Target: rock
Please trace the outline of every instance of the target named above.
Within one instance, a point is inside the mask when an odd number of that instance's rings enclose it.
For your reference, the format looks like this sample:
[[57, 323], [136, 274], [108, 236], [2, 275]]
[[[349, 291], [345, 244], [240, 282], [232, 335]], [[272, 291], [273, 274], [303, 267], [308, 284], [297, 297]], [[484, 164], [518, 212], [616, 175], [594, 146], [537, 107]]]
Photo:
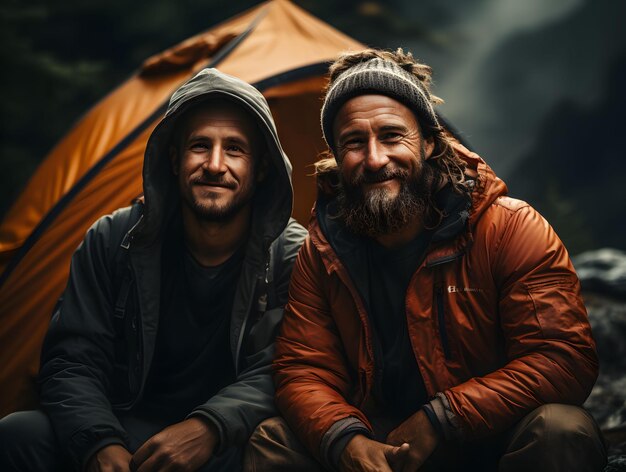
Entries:
[[615, 298], [594, 293], [582, 292], [585, 302], [600, 361], [600, 370], [598, 379], [589, 397], [584, 405], [600, 425], [608, 445], [609, 462], [604, 472], [626, 472], [626, 303]]
[[616, 249], [605, 248], [598, 250], [585, 252], [573, 258], [572, 259], [580, 280], [584, 291], [594, 293], [605, 294], [613, 296], [626, 301], [626, 253]]
[[[602, 371], [614, 375], [626, 376], [626, 303], [615, 298], [583, 291], [583, 297], [596, 343]], [[626, 397], [626, 387], [623, 391]]]
[[609, 460], [605, 472], [626, 472], [626, 252], [610, 249], [603, 249], [595, 251], [587, 252], [573, 258], [583, 289], [583, 295], [593, 333], [597, 346], [598, 355], [600, 360], [600, 371], [598, 380], [584, 406], [590, 411], [602, 429], [609, 448]]
[[604, 472], [622, 472], [626, 470], [626, 456], [611, 458], [607, 466], [604, 470]]

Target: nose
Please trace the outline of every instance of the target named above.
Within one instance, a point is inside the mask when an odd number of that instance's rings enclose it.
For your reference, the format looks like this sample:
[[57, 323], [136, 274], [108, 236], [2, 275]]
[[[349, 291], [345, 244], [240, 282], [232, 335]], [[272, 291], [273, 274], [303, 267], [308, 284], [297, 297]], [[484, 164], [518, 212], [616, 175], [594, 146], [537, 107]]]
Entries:
[[218, 175], [223, 173], [226, 171], [225, 164], [224, 153], [222, 147], [219, 143], [214, 143], [211, 149], [210, 155], [206, 161], [203, 164], [204, 169], [208, 172], [213, 175]]
[[389, 159], [384, 149], [378, 139], [374, 136], [368, 140], [365, 159], [364, 162], [364, 167], [368, 170], [373, 171], [377, 171], [383, 168], [389, 163]]

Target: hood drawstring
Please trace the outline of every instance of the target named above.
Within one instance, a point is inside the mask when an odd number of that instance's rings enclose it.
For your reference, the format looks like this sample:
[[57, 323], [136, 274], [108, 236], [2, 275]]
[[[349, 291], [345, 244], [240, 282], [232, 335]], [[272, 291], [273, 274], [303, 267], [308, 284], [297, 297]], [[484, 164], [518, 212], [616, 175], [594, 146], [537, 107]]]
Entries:
[[[145, 215], [141, 214], [138, 220], [125, 235], [120, 246], [122, 249], [128, 250], [133, 239], [133, 233], [143, 220], [144, 216]], [[140, 211], [143, 211], [143, 204], [136, 204], [140, 205]], [[134, 211], [135, 206], [132, 210]]]

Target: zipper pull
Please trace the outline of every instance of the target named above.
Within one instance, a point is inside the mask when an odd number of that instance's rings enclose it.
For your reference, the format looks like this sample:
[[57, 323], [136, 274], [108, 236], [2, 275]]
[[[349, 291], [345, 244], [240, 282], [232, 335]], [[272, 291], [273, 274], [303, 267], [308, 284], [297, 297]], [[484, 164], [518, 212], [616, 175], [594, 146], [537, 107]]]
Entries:
[[269, 283], [270, 262], [270, 258], [268, 253], [268, 256], [265, 267], [265, 277], [264, 281], [267, 286]]

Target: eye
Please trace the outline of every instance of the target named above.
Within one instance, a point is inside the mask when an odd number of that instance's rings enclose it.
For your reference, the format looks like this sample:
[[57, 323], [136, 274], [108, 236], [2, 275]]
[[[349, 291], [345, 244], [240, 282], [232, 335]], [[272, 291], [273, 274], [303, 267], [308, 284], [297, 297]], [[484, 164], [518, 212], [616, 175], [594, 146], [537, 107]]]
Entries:
[[364, 141], [362, 138], [358, 137], [354, 137], [348, 139], [342, 143], [341, 142], [341, 146], [342, 148], [351, 149], [355, 149], [360, 147], [363, 145]]
[[210, 149], [208, 148], [210, 147], [208, 143], [200, 142], [196, 142], [192, 144], [191, 145], [189, 149], [193, 152], [204, 152]]
[[240, 145], [231, 143], [231, 144], [226, 145], [225, 150], [227, 153], [232, 154], [245, 154], [246, 150], [241, 146]]
[[393, 131], [389, 131], [384, 133], [381, 135], [381, 140], [385, 142], [393, 142], [397, 141], [402, 138], [402, 134]]

